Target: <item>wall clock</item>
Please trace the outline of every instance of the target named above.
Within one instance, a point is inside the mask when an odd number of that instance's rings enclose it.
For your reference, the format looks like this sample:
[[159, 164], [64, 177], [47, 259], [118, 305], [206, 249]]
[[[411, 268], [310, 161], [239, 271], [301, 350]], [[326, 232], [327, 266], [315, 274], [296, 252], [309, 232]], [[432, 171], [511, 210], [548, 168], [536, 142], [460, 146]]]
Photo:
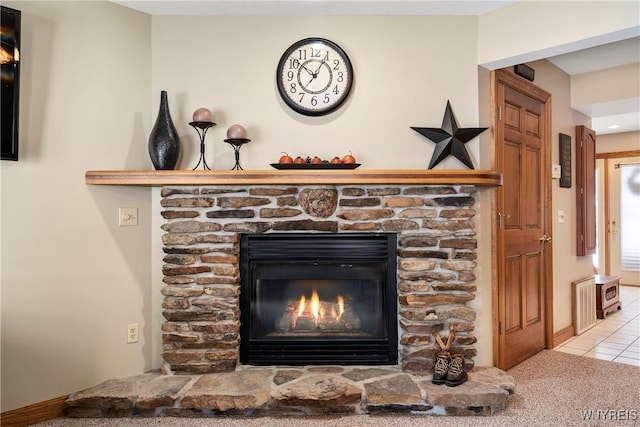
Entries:
[[295, 111], [301, 114], [309, 116], [322, 116], [334, 111], [342, 105], [349, 95], [353, 82], [353, 70], [351, 62], [344, 50], [334, 42], [323, 38], [313, 37], [297, 41], [286, 50], [281, 57], [277, 68], [276, 77], [278, 92], [286, 104]]

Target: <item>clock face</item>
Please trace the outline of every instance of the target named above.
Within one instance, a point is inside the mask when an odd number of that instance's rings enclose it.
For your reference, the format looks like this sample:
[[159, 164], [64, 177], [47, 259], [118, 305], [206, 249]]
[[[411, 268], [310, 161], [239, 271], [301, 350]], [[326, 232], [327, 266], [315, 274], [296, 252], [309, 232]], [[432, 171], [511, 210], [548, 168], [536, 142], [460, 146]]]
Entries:
[[318, 116], [327, 114], [337, 109], [347, 98], [351, 89], [353, 81], [353, 71], [351, 63], [345, 52], [336, 44], [328, 40], [320, 38], [308, 38], [296, 42], [285, 51], [280, 60], [277, 68], [276, 79], [279, 93], [287, 105], [299, 113], [310, 116]]

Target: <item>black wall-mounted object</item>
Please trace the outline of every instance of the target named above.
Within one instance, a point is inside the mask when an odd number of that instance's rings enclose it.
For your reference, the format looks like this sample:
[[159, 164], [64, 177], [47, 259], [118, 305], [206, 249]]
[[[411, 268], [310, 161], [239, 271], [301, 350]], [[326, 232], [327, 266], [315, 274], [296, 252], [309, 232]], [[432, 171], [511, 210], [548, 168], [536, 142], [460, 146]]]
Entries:
[[514, 66], [514, 73], [532, 82], [534, 81], [535, 75], [535, 70], [532, 68], [524, 64], [519, 64]]
[[571, 188], [572, 174], [571, 164], [572, 162], [572, 156], [571, 137], [568, 135], [560, 133], [559, 136], [559, 156], [561, 168], [560, 187], [565, 188]]
[[428, 169], [432, 169], [450, 155], [454, 156], [469, 168], [474, 169], [473, 163], [464, 145], [489, 128], [459, 128], [458, 124], [448, 99], [446, 106], [441, 128], [411, 127], [411, 128], [436, 144]]
[[19, 107], [20, 45], [21, 21], [21, 11], [2, 6], [0, 6], [1, 10], [0, 25], [1, 23], [0, 36], [1, 100], [1, 159], [18, 161], [18, 135], [19, 123], [18, 119]]

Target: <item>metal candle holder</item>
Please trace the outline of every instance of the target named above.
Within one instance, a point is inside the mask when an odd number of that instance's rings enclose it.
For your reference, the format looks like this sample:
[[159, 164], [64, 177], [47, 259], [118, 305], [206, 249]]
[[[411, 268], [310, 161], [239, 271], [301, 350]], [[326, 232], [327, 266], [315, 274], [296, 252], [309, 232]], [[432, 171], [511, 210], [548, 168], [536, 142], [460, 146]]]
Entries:
[[205, 121], [193, 121], [188, 124], [193, 127], [199, 135], [200, 141], [200, 158], [197, 165], [192, 169], [196, 170], [201, 162], [203, 165], [203, 170], [211, 170], [206, 161], [205, 156], [205, 137], [208, 129], [216, 125], [216, 123]]
[[230, 144], [234, 148], [235, 156], [235, 166], [230, 170], [243, 170], [240, 164], [239, 160], [239, 156], [240, 148], [245, 144], [252, 140], [245, 138], [228, 138], [223, 141]]

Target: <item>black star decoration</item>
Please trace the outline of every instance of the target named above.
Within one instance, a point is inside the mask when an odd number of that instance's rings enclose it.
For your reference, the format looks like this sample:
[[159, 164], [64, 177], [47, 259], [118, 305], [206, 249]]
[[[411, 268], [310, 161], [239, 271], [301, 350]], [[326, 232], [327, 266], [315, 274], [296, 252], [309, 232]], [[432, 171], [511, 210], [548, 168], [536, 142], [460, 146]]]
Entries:
[[432, 128], [410, 127], [414, 130], [437, 144], [428, 168], [431, 169], [452, 154], [469, 168], [474, 169], [473, 164], [464, 144], [480, 134], [488, 128], [459, 128], [449, 101], [448, 100], [441, 128]]

